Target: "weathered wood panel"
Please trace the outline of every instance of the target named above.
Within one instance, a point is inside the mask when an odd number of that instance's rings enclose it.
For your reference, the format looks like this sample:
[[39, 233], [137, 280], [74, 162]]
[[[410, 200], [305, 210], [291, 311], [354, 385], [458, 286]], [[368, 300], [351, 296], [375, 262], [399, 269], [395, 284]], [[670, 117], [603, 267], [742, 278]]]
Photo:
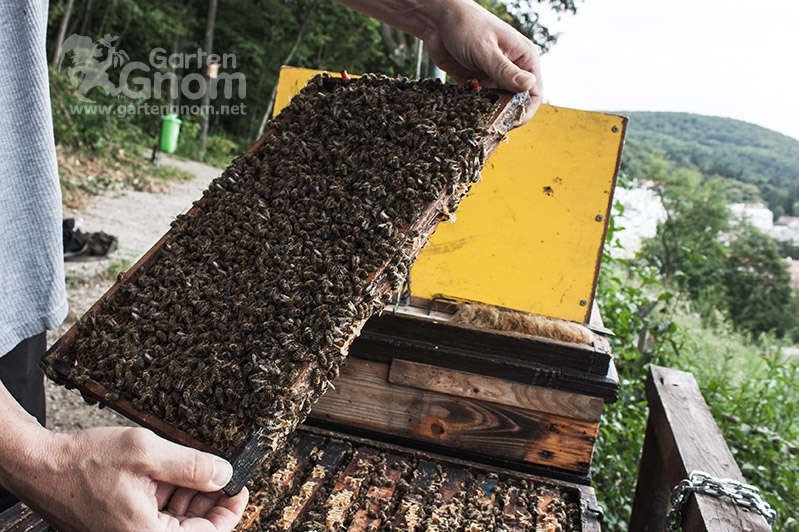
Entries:
[[[465, 324], [449, 323], [442, 321], [427, 320], [396, 314], [387, 313], [370, 321], [362, 333], [363, 338], [377, 338], [386, 334], [402, 338], [419, 349], [429, 348], [422, 343], [436, 344], [439, 349], [445, 348], [492, 354], [510, 359], [538, 362], [547, 366], [569, 368], [597, 375], [606, 375], [611, 357], [609, 352], [600, 351], [592, 346], [534, 337], [526, 334], [489, 330]], [[353, 347], [353, 354], [358, 347], [356, 343]]]
[[590, 422], [598, 422], [605, 402], [600, 398], [524, 384], [491, 377], [397, 359], [393, 359], [388, 380], [393, 383], [456, 396], [473, 398], [489, 402], [563, 416]]
[[599, 424], [570, 418], [412, 388], [388, 382], [389, 365], [375, 362], [351, 358], [336, 381], [336, 388], [328, 391], [312, 410], [310, 417], [342, 425], [375, 431], [495, 457], [534, 464], [584, 474], [588, 472]]

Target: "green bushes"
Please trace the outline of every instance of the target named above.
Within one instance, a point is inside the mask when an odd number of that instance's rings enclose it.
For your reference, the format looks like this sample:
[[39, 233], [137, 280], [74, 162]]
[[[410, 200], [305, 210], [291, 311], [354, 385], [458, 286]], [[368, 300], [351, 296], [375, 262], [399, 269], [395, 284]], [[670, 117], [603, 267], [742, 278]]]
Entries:
[[177, 156], [200, 161], [221, 168], [227, 167], [235, 156], [240, 154], [240, 145], [235, 141], [222, 136], [211, 135], [207, 137], [204, 153], [199, 138], [200, 122], [198, 117], [191, 116], [185, 118], [181, 126], [180, 139], [176, 153]]
[[[799, 357], [783, 354], [788, 349], [772, 335], [751, 336], [737, 332], [718, 311], [715, 320], [702, 319], [687, 296], [669, 293], [660, 282], [654, 269], [636, 261], [614, 259], [605, 252], [597, 296], [605, 325], [617, 334], [611, 339], [621, 384], [620, 400], [615, 404], [606, 406], [601, 425], [592, 473], [598, 497], [606, 515], [603, 530], [614, 531], [627, 530], [647, 416], [644, 384], [648, 363], [676, 367], [694, 374], [717, 422], [747, 481], [759, 487], [766, 499], [778, 512], [776, 530], [799, 531], [799, 435]], [[617, 228], [611, 225], [606, 249], [619, 244], [612, 236]]]

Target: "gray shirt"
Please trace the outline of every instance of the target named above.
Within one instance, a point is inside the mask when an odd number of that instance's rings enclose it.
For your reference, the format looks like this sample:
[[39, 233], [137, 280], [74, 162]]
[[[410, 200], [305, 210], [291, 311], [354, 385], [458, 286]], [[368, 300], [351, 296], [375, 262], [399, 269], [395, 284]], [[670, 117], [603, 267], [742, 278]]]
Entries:
[[64, 281], [61, 198], [52, 123], [45, 42], [47, 15], [47, 0], [1, 0], [0, 5], [0, 356], [6, 354], [22, 340], [58, 326], [68, 313]]

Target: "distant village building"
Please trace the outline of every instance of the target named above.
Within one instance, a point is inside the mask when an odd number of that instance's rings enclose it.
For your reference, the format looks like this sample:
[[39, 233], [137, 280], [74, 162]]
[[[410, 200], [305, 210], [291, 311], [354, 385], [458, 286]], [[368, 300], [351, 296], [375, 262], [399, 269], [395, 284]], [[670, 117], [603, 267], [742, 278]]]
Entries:
[[641, 249], [643, 240], [654, 237], [657, 233], [657, 225], [666, 220], [666, 213], [660, 198], [655, 189], [662, 184], [647, 180], [640, 180], [634, 189], [615, 188], [615, 200], [620, 202], [624, 207], [623, 215], [615, 220], [615, 226], [624, 228], [616, 235], [624, 249], [615, 248], [610, 251], [615, 258], [632, 258]]
[[769, 234], [774, 226], [774, 216], [772, 211], [764, 204], [741, 203], [729, 204], [729, 209], [734, 220], [748, 223], [764, 233]]
[[785, 225], [799, 230], [799, 217], [786, 216], [784, 215], [778, 219], [776, 223], [779, 225]]
[[[616, 235], [624, 249], [615, 248], [610, 251], [615, 258], [632, 258], [642, 247], [644, 240], [656, 236], [658, 224], [666, 220], [666, 212], [656, 189], [663, 184], [651, 181], [640, 180], [633, 189], [616, 188], [614, 198], [624, 206], [624, 213], [614, 221], [617, 227], [623, 227]], [[749, 224], [780, 242], [789, 242], [799, 246], [799, 217], [781, 216], [775, 225], [773, 213], [765, 204], [743, 203], [728, 205], [733, 221]], [[790, 270], [795, 288], [799, 288], [799, 261], [799, 257], [791, 257], [789, 259]], [[728, 242], [733, 235], [729, 234], [722, 236], [722, 241]]]
[[733, 204], [729, 207], [734, 219], [743, 222], [747, 222], [766, 234], [780, 242], [789, 242], [795, 244], [799, 244], [799, 217], [780, 216], [776, 224], [773, 221], [773, 212], [762, 204], [750, 204], [738, 203]]
[[799, 260], [789, 259], [785, 259], [788, 264], [788, 269], [791, 279], [791, 285], [794, 290], [799, 290]]

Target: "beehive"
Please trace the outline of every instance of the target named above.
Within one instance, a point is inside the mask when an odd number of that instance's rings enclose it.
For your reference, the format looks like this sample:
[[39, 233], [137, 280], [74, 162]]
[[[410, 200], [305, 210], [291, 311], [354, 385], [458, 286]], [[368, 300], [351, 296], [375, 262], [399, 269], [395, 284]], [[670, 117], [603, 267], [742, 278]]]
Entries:
[[382, 308], [382, 297], [404, 274], [440, 220], [450, 218], [470, 186], [479, 179], [481, 166], [525, 107], [527, 95], [513, 96], [426, 81], [397, 80], [372, 75], [346, 83], [319, 76], [271, 124], [269, 131], [245, 156], [236, 159], [187, 214], [178, 218], [170, 231], [52, 349], [42, 365], [50, 377], [80, 389], [90, 399], [99, 400], [176, 441], [231, 457], [237, 472], [228, 491], [235, 491], [264, 457], [277, 450], [327, 388], [367, 318]]
[[250, 484], [251, 499], [238, 530], [265, 532], [292, 530], [315, 531], [346, 530], [353, 532], [374, 531], [448, 531], [489, 532], [497, 530], [524, 531], [574, 532], [596, 530], [596, 517], [587, 510], [595, 504], [593, 490], [510, 471], [482, 467], [478, 465], [365, 441], [323, 431], [299, 430], [291, 439], [280, 459], [258, 473]]

